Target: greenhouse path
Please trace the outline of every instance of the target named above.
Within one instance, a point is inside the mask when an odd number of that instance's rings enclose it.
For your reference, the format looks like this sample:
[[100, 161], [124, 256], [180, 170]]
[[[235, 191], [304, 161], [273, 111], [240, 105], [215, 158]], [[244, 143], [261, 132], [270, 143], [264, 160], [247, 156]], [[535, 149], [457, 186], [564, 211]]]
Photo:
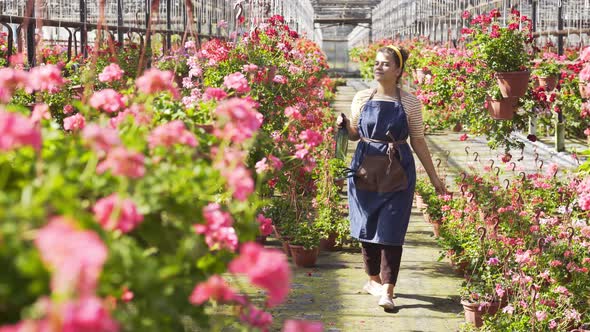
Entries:
[[[366, 279], [360, 249], [347, 247], [344, 251], [321, 252], [316, 268], [293, 268], [293, 279], [292, 290], [286, 303], [271, 311], [275, 319], [272, 329], [278, 331], [285, 319], [301, 319], [322, 321], [326, 331], [457, 331], [464, 320], [463, 311], [458, 294], [462, 279], [453, 270], [447, 260], [438, 261], [440, 253], [432, 232], [432, 226], [425, 222], [419, 210], [414, 207], [404, 248], [401, 268], [396, 293], [398, 297], [395, 301], [397, 309], [390, 314], [377, 306], [377, 298], [363, 292], [362, 287]], [[484, 138], [470, 138], [464, 142], [459, 140], [461, 133], [445, 132], [427, 137], [435, 163], [440, 159], [439, 174], [446, 178], [450, 188], [454, 188], [452, 182], [455, 175], [471, 168], [483, 169], [491, 164], [489, 158], [495, 158], [502, 152], [489, 150]], [[545, 166], [557, 162], [561, 170], [572, 169], [577, 166], [576, 160], [566, 153], [557, 154], [549, 147], [540, 143], [532, 144], [528, 142], [521, 157], [520, 151], [513, 152], [516, 171], [532, 172], [540, 167], [540, 159]], [[360, 80], [349, 80], [346, 86], [339, 87], [334, 105], [335, 111], [349, 114], [350, 103], [356, 91], [367, 88], [367, 84]], [[582, 142], [567, 141], [567, 148], [581, 150], [585, 147]], [[510, 164], [502, 164], [503, 177], [513, 175]], [[269, 246], [279, 247], [279, 241], [270, 241]], [[474, 161], [474, 151], [479, 155], [478, 161]], [[349, 147], [349, 156], [354, 148], [352, 143]]]

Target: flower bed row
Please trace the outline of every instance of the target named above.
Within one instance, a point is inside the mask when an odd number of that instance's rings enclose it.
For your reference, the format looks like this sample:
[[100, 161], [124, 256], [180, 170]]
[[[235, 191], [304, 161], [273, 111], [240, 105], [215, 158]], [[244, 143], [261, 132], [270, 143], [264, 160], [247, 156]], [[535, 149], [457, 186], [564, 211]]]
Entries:
[[[116, 331], [121, 330], [178, 331], [197, 326], [213, 330], [238, 325], [265, 330], [270, 328], [273, 319], [264, 309], [281, 304], [288, 294], [290, 274], [285, 255], [252, 242], [257, 236], [270, 234], [273, 225], [267, 205], [271, 197], [279, 196], [283, 205], [295, 209], [301, 202], [318, 201], [302, 208], [293, 226], [316, 227], [312, 221], [339, 200], [323, 167], [332, 159], [333, 144], [330, 81], [326, 75], [327, 64], [318, 47], [288, 28], [281, 16], [274, 16], [236, 42], [210, 40], [199, 47], [191, 42], [175, 52], [175, 70], [158, 70], [171, 64], [166, 56], [135, 79], [130, 71], [135, 62], [109, 56], [105, 49], [91, 51], [95, 56], [87, 62], [39, 66], [26, 71], [21, 56], [14, 57], [10, 68], [0, 69], [0, 196], [0, 260], [4, 269], [0, 277], [0, 324], [17, 324], [0, 328], [4, 331]], [[224, 279], [224, 274], [245, 275], [251, 284], [266, 291], [263, 299], [252, 300]], [[286, 321], [284, 331], [321, 331], [321, 323]], [[226, 304], [232, 310], [210, 311], [219, 304]], [[83, 87], [73, 99], [69, 91], [79, 84]]]
[[474, 325], [486, 331], [533, 331], [569, 331], [583, 326], [587, 327], [590, 307], [590, 227], [588, 223], [590, 207], [590, 178], [581, 176], [556, 177], [558, 171], [555, 165], [548, 168], [546, 173], [518, 174], [514, 171], [514, 165], [507, 164], [508, 174], [501, 174], [500, 168], [488, 166], [485, 175], [463, 173], [456, 183], [460, 190], [451, 196], [439, 197], [424, 189], [417, 189], [427, 203], [434, 205], [434, 210], [440, 211], [433, 222], [440, 228], [439, 244], [442, 249], [441, 257], [448, 257], [465, 279], [461, 293], [467, 316]]

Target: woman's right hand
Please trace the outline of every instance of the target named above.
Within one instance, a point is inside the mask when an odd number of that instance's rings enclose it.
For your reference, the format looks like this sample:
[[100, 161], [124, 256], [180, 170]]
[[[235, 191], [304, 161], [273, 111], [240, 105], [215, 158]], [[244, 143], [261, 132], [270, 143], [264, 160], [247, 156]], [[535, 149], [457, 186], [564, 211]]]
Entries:
[[342, 113], [341, 112], [336, 121], [336, 126], [337, 124], [338, 128], [346, 128], [348, 127], [349, 119]]

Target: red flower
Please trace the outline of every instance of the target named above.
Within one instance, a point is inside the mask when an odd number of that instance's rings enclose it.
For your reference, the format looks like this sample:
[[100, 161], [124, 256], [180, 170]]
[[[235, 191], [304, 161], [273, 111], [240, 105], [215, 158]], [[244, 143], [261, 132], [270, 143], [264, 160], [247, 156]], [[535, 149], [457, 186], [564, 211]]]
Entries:
[[512, 155], [510, 153], [506, 153], [501, 159], [503, 163], [507, 163], [508, 162], [512, 159]]
[[536, 142], [537, 140], [537, 139], [536, 135], [531, 134], [530, 133], [527, 137], [528, 140], [532, 142]]

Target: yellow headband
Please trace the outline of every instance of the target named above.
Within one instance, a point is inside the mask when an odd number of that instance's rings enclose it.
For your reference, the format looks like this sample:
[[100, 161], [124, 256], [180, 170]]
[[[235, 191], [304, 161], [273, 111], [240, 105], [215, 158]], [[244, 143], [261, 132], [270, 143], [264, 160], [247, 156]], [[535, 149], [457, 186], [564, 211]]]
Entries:
[[403, 59], [402, 55], [400, 51], [397, 47], [392, 45], [389, 45], [386, 47], [394, 51], [397, 55], [400, 61], [400, 68], [403, 68]]

